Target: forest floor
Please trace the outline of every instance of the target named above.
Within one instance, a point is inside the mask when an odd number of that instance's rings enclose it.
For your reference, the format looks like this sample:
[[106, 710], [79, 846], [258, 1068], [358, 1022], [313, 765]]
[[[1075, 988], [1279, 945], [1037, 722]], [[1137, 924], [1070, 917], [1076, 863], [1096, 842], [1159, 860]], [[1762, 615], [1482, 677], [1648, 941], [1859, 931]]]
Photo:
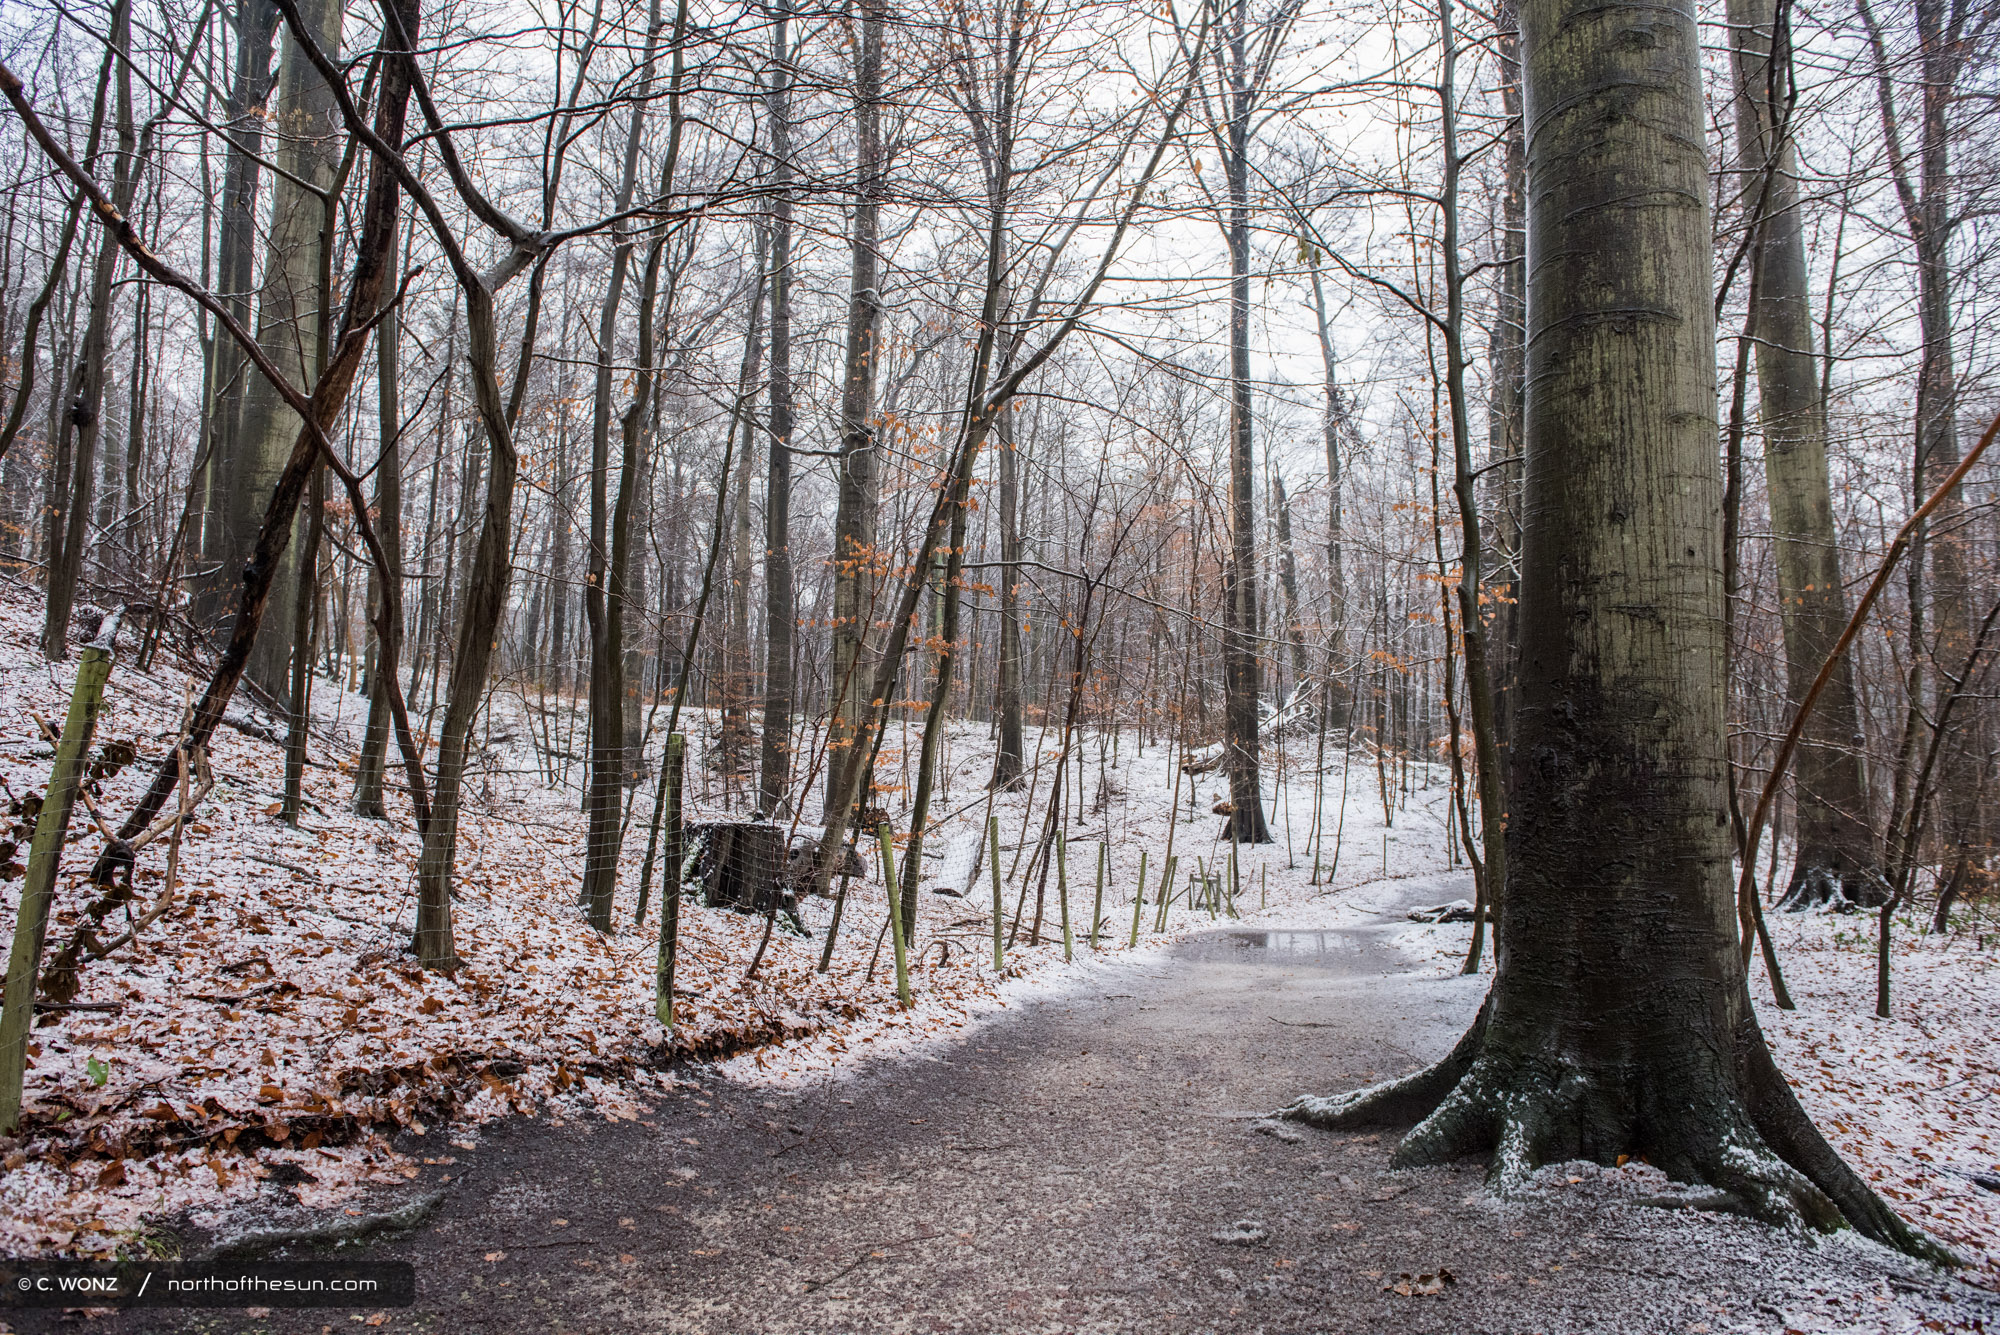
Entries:
[[[1130, 732], [1087, 735], [1065, 801], [1074, 963], [1061, 946], [1062, 899], [1052, 876], [1038, 896], [1020, 879], [1050, 793], [1058, 737], [1030, 756], [1032, 784], [1021, 793], [988, 796], [992, 744], [977, 723], [951, 729], [940, 806], [949, 813], [925, 860], [915, 1007], [896, 1007], [882, 894], [872, 877], [852, 888], [831, 970], [814, 971], [832, 907], [804, 906], [808, 937], [777, 931], [755, 979], [744, 976], [762, 921], [691, 904], [683, 911], [683, 986], [675, 1034], [666, 1041], [651, 1015], [656, 916], [630, 921], [644, 831], [628, 840], [616, 931], [590, 932], [573, 900], [582, 865], [573, 773], [545, 758], [574, 748], [575, 706], [536, 694], [498, 693], [464, 811], [456, 908], [462, 968], [449, 978], [415, 969], [404, 952], [414, 906], [409, 822], [354, 817], [346, 807], [364, 702], [322, 681], [317, 697], [304, 820], [276, 820], [282, 760], [268, 719], [248, 710], [216, 736], [217, 781], [182, 850], [183, 886], [170, 910], [130, 947], [86, 967], [76, 1001], [93, 1008], [42, 1016], [31, 1048], [26, 1135], [0, 1147], [0, 1255], [192, 1255], [218, 1237], [283, 1222], [354, 1219], [444, 1190], [439, 1221], [386, 1254], [419, 1256], [428, 1274], [423, 1305], [383, 1316], [390, 1329], [844, 1329], [833, 1291], [861, 1293], [854, 1329], [909, 1326], [901, 1303], [961, 1314], [962, 1329], [1112, 1328], [1161, 1302], [1162, 1329], [1350, 1329], [1305, 1311], [1345, 1312], [1354, 1293], [1416, 1330], [1477, 1289], [1493, 1330], [1616, 1329], [1590, 1323], [1635, 1291], [1614, 1284], [1600, 1306], [1551, 1237], [1643, 1242], [1602, 1263], [1664, 1290], [1699, 1250], [1743, 1257], [1718, 1275], [1705, 1301], [1745, 1329], [1781, 1329], [1719, 1275], [1757, 1261], [1756, 1299], [1779, 1304], [1791, 1329], [1947, 1329], [1977, 1308], [1924, 1307], [1936, 1281], [1850, 1241], [1808, 1246], [1723, 1220], [1670, 1217], [1616, 1204], [1640, 1189], [1634, 1172], [1546, 1174], [1547, 1200], [1498, 1207], [1482, 1202], [1475, 1172], [1380, 1176], [1390, 1140], [1241, 1135], [1244, 1118], [1301, 1093], [1397, 1073], [1442, 1050], [1475, 1004], [1480, 983], [1455, 977], [1469, 925], [1416, 925], [1410, 906], [1470, 894], [1445, 852], [1443, 765], [1384, 763], [1305, 736], [1272, 745], [1275, 844], [1243, 852], [1238, 924], [1182, 900], [1161, 921], [1147, 903], [1132, 950], [1132, 890], [1143, 854], [1156, 887], [1171, 839], [1183, 890], [1191, 869], [1226, 865], [1217, 775], [1175, 781], [1172, 751]], [[1800, 1010], [1758, 1010], [1781, 1065], [1838, 1148], [1913, 1220], [1957, 1247], [1987, 1289], [2000, 1289], [2000, 934], [1989, 921], [1945, 936], [1900, 926], [1893, 1018], [1873, 1018], [1873, 922], [1781, 915], [1772, 923]], [[27, 712], [61, 717], [72, 669], [39, 659], [34, 602], [0, 584], [0, 796], [18, 800], [45, 783], [50, 752]], [[99, 739], [133, 742], [139, 760], [106, 780], [97, 805], [115, 822], [171, 744], [194, 681], [166, 664], [141, 674], [124, 646]], [[988, 873], [973, 861], [989, 810], [1001, 819], [1003, 879], [1018, 935], [997, 978], [991, 967]], [[733, 786], [713, 761], [714, 719], [691, 716], [694, 815], [723, 813]], [[79, 813], [49, 948], [66, 940], [91, 892], [76, 882], [102, 840]], [[1271, 1236], [1240, 1253], [1207, 1240], [1221, 1214], [1260, 1219]], [[1100, 846], [1106, 851], [1102, 951], [1087, 940]], [[878, 778], [907, 779], [908, 740], [893, 728]], [[1450, 1268], [1441, 1296], [1406, 1298], [1396, 1280]], [[190, 1329], [294, 1329], [236, 1311]], [[930, 1270], [985, 1276], [960, 1299], [934, 1287]], [[142, 855], [142, 900], [160, 893], [164, 848]], [[0, 880], [0, 933], [11, 936], [18, 880]], [[949, 1216], [974, 1248], [919, 1238]], [[548, 1307], [576, 1300], [591, 1319], [566, 1328]], [[743, 1267], [792, 1267], [784, 1284], [760, 1284]], [[501, 1253], [530, 1269], [501, 1294]]]
[[[1674, 1190], [1653, 1170], [1545, 1169], [1526, 1198], [1499, 1204], [1482, 1190], [1481, 1165], [1401, 1172], [1386, 1168], [1394, 1135], [1331, 1135], [1267, 1123], [1258, 1116], [1301, 1092], [1352, 1087], [1441, 1054], [1477, 1008], [1482, 982], [1408, 967], [1403, 909], [1463, 890], [1456, 876], [1387, 882], [1360, 896], [1349, 926], [1281, 931], [1247, 922], [1094, 968], [1086, 984], [1041, 993], [1002, 1017], [906, 1057], [782, 1080], [709, 1076], [677, 1083], [636, 1120], [502, 1121], [470, 1141], [438, 1129], [404, 1147], [427, 1164], [415, 1185], [446, 1191], [435, 1217], [417, 1231], [354, 1255], [414, 1262], [420, 1291], [415, 1307], [352, 1314], [382, 1331], [813, 1335], [841, 1332], [1280, 1332], [1583, 1333], [1981, 1330], [2000, 1324], [2000, 1299], [1846, 1234], [1811, 1239], [1736, 1219], [1636, 1203]], [[107, 1316], [87, 1326], [103, 1332], [312, 1333], [352, 1328], [342, 1312], [242, 1310]], [[47, 1317], [23, 1331], [74, 1329]]]

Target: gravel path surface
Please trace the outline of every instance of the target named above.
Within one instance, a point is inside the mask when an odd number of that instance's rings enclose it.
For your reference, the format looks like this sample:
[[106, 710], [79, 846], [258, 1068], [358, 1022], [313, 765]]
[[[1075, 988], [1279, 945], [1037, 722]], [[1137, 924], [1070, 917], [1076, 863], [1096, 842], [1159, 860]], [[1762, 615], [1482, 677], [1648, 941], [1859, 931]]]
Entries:
[[389, 1331], [885, 1335], [895, 1332], [1435, 1332], [1439, 1333], [2000, 1330], [2000, 1301], [1850, 1236], [1810, 1240], [1736, 1219], [1636, 1204], [1662, 1187], [1649, 1169], [1548, 1171], [1533, 1198], [1501, 1204], [1483, 1194], [1481, 1164], [1403, 1173], [1385, 1167], [1395, 1135], [1333, 1135], [1258, 1124], [1257, 1115], [1301, 1092], [1337, 1090], [1406, 1070], [1445, 1051], [1477, 1007], [1480, 983], [1413, 976], [1385, 938], [1394, 916], [1377, 927], [1302, 933], [1222, 932], [1096, 975], [1099, 986], [1029, 1002], [920, 1057], [881, 1061], [789, 1093], [710, 1080], [682, 1086], [639, 1125], [513, 1120], [491, 1129], [473, 1152], [445, 1147], [450, 1131], [433, 1131], [421, 1152], [458, 1160], [426, 1169], [419, 1188], [443, 1184], [449, 1195], [427, 1226], [362, 1254], [417, 1263], [420, 1301], [364, 1328], [365, 1311], [141, 1313], [43, 1327], [100, 1331]]

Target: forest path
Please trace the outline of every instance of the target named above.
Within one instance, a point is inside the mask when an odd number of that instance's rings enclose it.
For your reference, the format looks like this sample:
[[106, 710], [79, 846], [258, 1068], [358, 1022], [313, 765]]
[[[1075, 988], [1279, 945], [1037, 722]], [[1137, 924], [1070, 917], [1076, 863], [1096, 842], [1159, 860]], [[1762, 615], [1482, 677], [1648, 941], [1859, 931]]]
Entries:
[[[915, 1057], [878, 1060], [796, 1091], [702, 1079], [662, 1098], [643, 1124], [509, 1120], [455, 1158], [447, 1199], [427, 1227], [368, 1253], [417, 1263], [419, 1305], [389, 1312], [381, 1330], [759, 1335], [918, 1332], [1596, 1332], [1916, 1330], [1920, 1321], [1996, 1314], [1961, 1287], [1853, 1240], [1816, 1245], [1743, 1221], [1634, 1206], [1628, 1175], [1590, 1172], [1527, 1202], [1498, 1205], [1481, 1192], [1481, 1164], [1398, 1174], [1385, 1166], [1395, 1135], [1260, 1134], [1256, 1116], [1303, 1092], [1335, 1091], [1406, 1070], [1445, 1051], [1477, 1008], [1482, 983], [1412, 974], [1386, 935], [1408, 927], [1399, 908], [1372, 925], [1322, 932], [1218, 931], [1092, 976], [1104, 985], [1031, 1000]], [[239, 1312], [193, 1316], [184, 1330], [350, 1330], [348, 1313], [280, 1312], [252, 1321]], [[1399, 904], [1437, 902], [1463, 891], [1434, 877], [1410, 881]], [[1395, 1293], [1398, 1275], [1433, 1275], [1443, 1266], [1455, 1279], [1435, 1295]], [[1266, 1235], [1243, 1246], [1216, 1239], [1241, 1220]]]

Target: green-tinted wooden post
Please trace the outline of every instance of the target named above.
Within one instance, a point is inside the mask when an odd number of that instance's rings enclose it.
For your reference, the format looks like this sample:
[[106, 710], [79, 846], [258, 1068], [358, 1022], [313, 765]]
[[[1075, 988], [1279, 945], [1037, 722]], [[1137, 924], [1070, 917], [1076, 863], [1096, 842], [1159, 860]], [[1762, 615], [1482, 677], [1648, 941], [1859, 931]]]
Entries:
[[1139, 936], [1146, 883], [1147, 850], [1142, 849], [1140, 856], [1138, 881], [1135, 893], [1133, 918], [1128, 948], [1136, 948]]
[[1067, 874], [1066, 843], [1062, 832], [1059, 828], [1056, 834], [1056, 851], [1058, 878], [1059, 903], [1065, 962], [1073, 960], [1073, 939], [1067, 887]]
[[885, 819], [878, 828], [884, 883], [888, 892], [889, 914], [889, 931], [892, 938], [899, 1004], [907, 1009], [911, 1004], [906, 946], [902, 928], [893, 852], [893, 826]]
[[1103, 920], [1103, 901], [1107, 868], [1108, 844], [1100, 842], [1097, 864], [1096, 884], [1090, 934], [1090, 945], [1093, 951], [1099, 949], [1100, 926]]
[[83, 648], [66, 721], [58, 743], [49, 782], [33, 836], [7, 973], [4, 1008], [0, 1008], [0, 1135], [17, 1132], [21, 1119], [26, 1051], [54, 884], [86, 754], [94, 731], [112, 662], [112, 646], [118, 619], [115, 614], [99, 638]]
[[677, 957], [677, 941], [684, 859], [683, 797], [685, 750], [685, 734], [675, 733], [668, 738], [665, 783], [665, 831], [660, 891], [660, 932], [656, 973], [656, 1018], [670, 1032], [673, 1027], [673, 988]]
[[997, 815], [988, 815], [988, 834], [990, 871], [993, 905], [992, 923], [994, 968], [997, 973], [1004, 970], [1003, 921], [1004, 915], [1000, 861], [999, 823]]
[[1179, 858], [1178, 854], [1169, 854], [1167, 858], [1157, 902], [1158, 909], [1155, 928], [1155, 932], [1163, 932], [1167, 929], [1168, 911], [1174, 890], [1174, 878], [1176, 874]]
[[1233, 919], [1238, 917], [1235, 902], [1240, 886], [1239, 875], [1238, 844], [1232, 839], [1229, 857], [1225, 890], [1227, 896], [1226, 905], [1226, 915]]

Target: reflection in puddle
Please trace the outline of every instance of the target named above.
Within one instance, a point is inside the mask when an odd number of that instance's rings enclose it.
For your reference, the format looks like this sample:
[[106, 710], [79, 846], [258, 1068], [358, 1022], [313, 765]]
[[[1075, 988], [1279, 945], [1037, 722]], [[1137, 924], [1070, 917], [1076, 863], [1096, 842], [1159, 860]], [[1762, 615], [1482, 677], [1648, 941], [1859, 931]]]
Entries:
[[1259, 950], [1274, 954], [1299, 955], [1325, 955], [1354, 952], [1360, 945], [1349, 933], [1337, 931], [1231, 931], [1212, 939], [1239, 950]]

